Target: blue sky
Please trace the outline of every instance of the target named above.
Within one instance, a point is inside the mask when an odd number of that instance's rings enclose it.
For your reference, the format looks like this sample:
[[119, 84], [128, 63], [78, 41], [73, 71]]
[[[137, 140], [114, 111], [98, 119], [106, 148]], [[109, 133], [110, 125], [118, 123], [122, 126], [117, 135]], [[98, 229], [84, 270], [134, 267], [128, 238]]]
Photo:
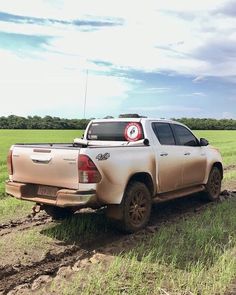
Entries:
[[107, 115], [117, 116], [121, 113], [138, 113], [146, 116], [167, 118], [194, 117], [236, 118], [236, 1], [228, 0], [211, 0], [199, 1], [191, 0], [141, 1], [128, 0], [124, 1], [104, 0], [97, 1], [91, 0], [54, 0], [14, 0], [8, 1], [0, 0], [0, 77], [1, 105], [0, 116], [13, 114], [25, 116], [32, 115], [48, 115], [71, 118], [82, 118], [87, 70], [88, 70], [86, 117], [103, 117]]

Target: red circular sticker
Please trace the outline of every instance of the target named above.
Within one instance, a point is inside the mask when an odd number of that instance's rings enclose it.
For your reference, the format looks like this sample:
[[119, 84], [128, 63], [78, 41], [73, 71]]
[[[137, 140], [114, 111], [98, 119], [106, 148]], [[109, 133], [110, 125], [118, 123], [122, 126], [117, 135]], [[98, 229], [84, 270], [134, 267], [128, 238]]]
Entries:
[[124, 136], [127, 141], [136, 141], [142, 138], [142, 129], [140, 124], [139, 123], [131, 122], [132, 123], [128, 123], [125, 129]]

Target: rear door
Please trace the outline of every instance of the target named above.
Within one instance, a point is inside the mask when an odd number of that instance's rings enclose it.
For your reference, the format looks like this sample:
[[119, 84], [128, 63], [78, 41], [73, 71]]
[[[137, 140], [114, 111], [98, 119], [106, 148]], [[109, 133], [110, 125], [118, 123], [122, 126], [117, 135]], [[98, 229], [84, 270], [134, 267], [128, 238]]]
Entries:
[[171, 124], [176, 140], [177, 146], [182, 150], [182, 154], [184, 158], [183, 162], [184, 166], [183, 171], [183, 187], [186, 187], [203, 183], [205, 176], [207, 161], [205, 147], [201, 147], [198, 140], [189, 129], [184, 126], [176, 124]]
[[184, 157], [182, 147], [176, 145], [176, 141], [171, 127], [169, 123], [159, 122], [153, 122], [152, 126], [155, 136], [154, 142], [154, 147], [156, 158], [156, 179], [158, 186], [158, 192], [161, 193], [172, 191], [182, 188], [182, 183], [183, 167]]

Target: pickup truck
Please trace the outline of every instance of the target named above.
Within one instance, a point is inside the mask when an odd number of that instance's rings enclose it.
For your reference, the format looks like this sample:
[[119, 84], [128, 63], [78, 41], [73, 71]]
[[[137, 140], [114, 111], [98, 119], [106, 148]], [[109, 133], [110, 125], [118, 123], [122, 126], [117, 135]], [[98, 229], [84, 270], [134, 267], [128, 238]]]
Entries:
[[87, 127], [82, 139], [75, 139], [73, 143], [67, 144], [15, 144], [10, 148], [7, 161], [9, 174], [9, 179], [6, 183], [6, 192], [13, 197], [34, 202], [55, 219], [67, 217], [79, 209], [87, 207], [94, 208], [106, 207], [106, 215], [111, 219], [123, 230], [130, 233], [141, 229], [146, 226], [150, 217], [152, 202], [161, 202], [202, 191], [209, 200], [217, 200], [220, 194], [223, 175], [222, 159], [218, 150], [208, 145], [208, 141], [202, 138], [198, 139], [188, 127], [175, 121], [145, 118], [123, 118], [121, 119], [106, 119], [92, 120]]

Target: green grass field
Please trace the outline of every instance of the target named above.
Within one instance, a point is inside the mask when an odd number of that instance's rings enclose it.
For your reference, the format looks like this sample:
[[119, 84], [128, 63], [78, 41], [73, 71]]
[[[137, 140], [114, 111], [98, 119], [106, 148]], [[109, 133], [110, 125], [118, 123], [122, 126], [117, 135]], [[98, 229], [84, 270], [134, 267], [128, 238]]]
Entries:
[[232, 165], [236, 164], [236, 131], [229, 131], [221, 130], [213, 131], [215, 130], [211, 130], [207, 131], [196, 131], [194, 132], [198, 138], [203, 137], [209, 140], [210, 144], [218, 148], [222, 154], [223, 160], [225, 166]]

